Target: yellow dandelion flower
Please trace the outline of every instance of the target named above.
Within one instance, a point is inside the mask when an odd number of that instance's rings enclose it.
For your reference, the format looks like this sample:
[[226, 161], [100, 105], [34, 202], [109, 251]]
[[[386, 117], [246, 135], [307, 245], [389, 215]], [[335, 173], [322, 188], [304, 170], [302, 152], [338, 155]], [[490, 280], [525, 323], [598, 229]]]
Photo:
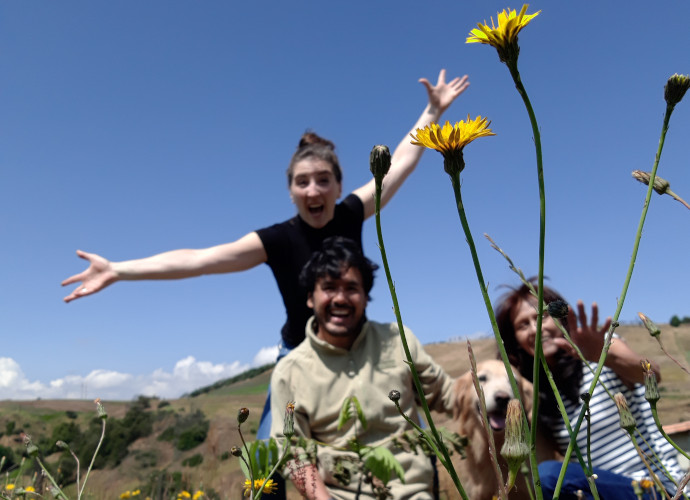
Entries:
[[192, 500], [199, 500], [203, 495], [204, 497], [204, 492], [200, 490], [199, 490], [195, 492], [192, 498], [194, 499]]
[[538, 11], [533, 14], [526, 14], [528, 4], [524, 4], [519, 14], [513, 9], [504, 10], [497, 14], [498, 20], [498, 26], [494, 25], [493, 17], [491, 20], [491, 28], [485, 21], [484, 24], [478, 23], [478, 28], [471, 30], [470, 34], [465, 43], [481, 43], [490, 45], [497, 49], [501, 62], [516, 62], [519, 51], [517, 44], [518, 33], [535, 17], [542, 11]]
[[491, 28], [485, 22], [484, 24], [478, 23], [478, 29], [471, 30], [470, 34], [465, 43], [482, 43], [491, 45], [496, 48], [501, 48], [517, 41], [518, 33], [535, 17], [542, 11], [538, 11], [533, 14], [525, 14], [529, 4], [524, 4], [519, 14], [513, 9], [503, 11], [497, 14], [498, 18], [498, 26], [494, 26], [493, 17], [491, 20]]
[[125, 500], [130, 499], [132, 495], [130, 491], [128, 490], [119, 495], [119, 497], [121, 500]]
[[8, 484], [4, 486], [7, 491], [11, 491], [14, 490], [16, 486], [13, 484]]
[[137, 496], [140, 495], [141, 492], [140, 489], [135, 489], [137, 490], [132, 491], [131, 495], [133, 496]]
[[249, 497], [254, 492], [263, 489], [263, 493], [271, 494], [277, 491], [278, 487], [276, 483], [272, 479], [266, 480], [262, 478], [254, 481], [252, 489], [252, 483], [249, 479], [245, 480], [244, 487], [244, 495]]
[[649, 489], [653, 487], [654, 485], [653, 481], [652, 481], [649, 479], [644, 479], [640, 481], [639, 484], [643, 489]]
[[191, 498], [191, 495], [188, 491], [184, 490], [178, 494], [178, 498]]
[[464, 169], [464, 162], [462, 153], [465, 146], [477, 138], [496, 135], [488, 127], [491, 122], [478, 115], [473, 121], [468, 114], [467, 121], [458, 121], [453, 127], [448, 120], [442, 127], [434, 122], [422, 129], [416, 129], [416, 134], [410, 134], [413, 140], [412, 144], [436, 150], [444, 156], [444, 165], [446, 172], [451, 175], [458, 173]]
[[25, 491], [31, 493], [35, 492], [35, 488], [32, 486], [27, 486], [25, 489]]

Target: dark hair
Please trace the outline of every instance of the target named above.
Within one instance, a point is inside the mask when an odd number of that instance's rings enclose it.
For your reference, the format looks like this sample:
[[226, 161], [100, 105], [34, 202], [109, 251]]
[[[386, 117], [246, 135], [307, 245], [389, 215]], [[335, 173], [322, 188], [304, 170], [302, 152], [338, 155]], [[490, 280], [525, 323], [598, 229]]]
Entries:
[[335, 146], [333, 142], [323, 138], [311, 131], [307, 131], [302, 135], [296, 151], [291, 158], [287, 171], [288, 187], [290, 187], [292, 183], [294, 172], [294, 167], [298, 162], [311, 157], [322, 160], [330, 164], [334, 175], [339, 184], [342, 182], [342, 172], [337, 155], [335, 153]]
[[[536, 300], [527, 285], [523, 284], [517, 288], [513, 288], [500, 298], [495, 309], [498, 328], [511, 364], [517, 367], [521, 375], [532, 382], [533, 379], [533, 368], [534, 358], [521, 347], [517, 341], [514, 326], [511, 315], [521, 302], [527, 300]], [[556, 385], [560, 393], [573, 403], [578, 404], [580, 386], [582, 378], [582, 366], [580, 360], [572, 357], [559, 350], [555, 357], [555, 365], [550, 367]], [[547, 380], [544, 370], [540, 367], [540, 409], [539, 416], [540, 420], [550, 426], [555, 418], [560, 418], [555, 396]], [[565, 302], [562, 296], [556, 291], [544, 285], [543, 290], [543, 299], [546, 304], [559, 300]], [[563, 326], [569, 331], [567, 319], [560, 319]], [[536, 283], [532, 283], [536, 291]]]
[[300, 284], [306, 288], [309, 293], [313, 292], [317, 280], [325, 276], [337, 279], [342, 275], [344, 269], [354, 268], [360, 271], [363, 282], [363, 286], [369, 300], [369, 293], [373, 286], [374, 272], [379, 266], [366, 258], [363, 254], [360, 247], [351, 239], [339, 236], [326, 238], [323, 242], [321, 250], [314, 252], [309, 260], [300, 273]]

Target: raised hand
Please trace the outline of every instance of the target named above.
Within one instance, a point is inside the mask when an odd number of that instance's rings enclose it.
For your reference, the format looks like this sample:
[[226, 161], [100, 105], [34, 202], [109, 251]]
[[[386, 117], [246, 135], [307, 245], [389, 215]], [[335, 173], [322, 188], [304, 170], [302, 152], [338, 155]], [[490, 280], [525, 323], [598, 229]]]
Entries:
[[425, 86], [428, 94], [430, 106], [437, 109], [441, 114], [445, 111], [459, 95], [463, 93], [470, 84], [467, 75], [455, 78], [449, 82], [445, 83], [446, 74], [446, 70], [441, 68], [437, 83], [434, 87], [426, 78], [422, 78], [418, 81]]
[[89, 266], [85, 271], [67, 278], [62, 282], [62, 286], [80, 282], [82, 283], [67, 296], [62, 300], [69, 302], [75, 299], [98, 292], [117, 280], [116, 274], [113, 270], [110, 262], [106, 259], [98, 255], [77, 250], [77, 255], [81, 258], [89, 262]]
[[[598, 306], [596, 302], [592, 304], [591, 313], [591, 322], [588, 322], [587, 314], [583, 302], [578, 299], [577, 306], [577, 316], [572, 306], [569, 307], [568, 316], [569, 333], [573, 342], [577, 345], [586, 359], [590, 361], [598, 361], [604, 345], [605, 336], [611, 324], [611, 317], [607, 318], [601, 327], [598, 326]], [[572, 346], [563, 337], [556, 340], [560, 348], [570, 355], [576, 357], [577, 355]]]

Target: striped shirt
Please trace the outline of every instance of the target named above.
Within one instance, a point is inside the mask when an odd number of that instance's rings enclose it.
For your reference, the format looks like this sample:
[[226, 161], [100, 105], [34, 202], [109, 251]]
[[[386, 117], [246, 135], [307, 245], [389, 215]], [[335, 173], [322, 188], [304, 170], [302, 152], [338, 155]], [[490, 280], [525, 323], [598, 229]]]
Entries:
[[[659, 466], [657, 456], [677, 482], [683, 474], [675, 457], [675, 450], [663, 437], [656, 427], [649, 404], [644, 397], [645, 390], [643, 385], [637, 383], [631, 391], [610, 368], [604, 366], [590, 402], [591, 425], [590, 430], [591, 465], [637, 480], [651, 477], [637, 452], [627, 432], [620, 428], [618, 411], [612, 396], [618, 392], [622, 393], [626, 399], [631, 412], [636, 421], [636, 439], [648, 462], [669, 491], [675, 492], [676, 488]], [[561, 454], [565, 453], [570, 439], [564, 424], [553, 430]], [[575, 425], [583, 404], [581, 400], [576, 404], [564, 398], [565, 408], [572, 426]], [[577, 438], [577, 444], [587, 463], [587, 420], [584, 419]], [[582, 363], [583, 372], [580, 394], [587, 392], [593, 379], [593, 373]], [[610, 397], [602, 386], [602, 382], [609, 389]], [[596, 363], [590, 363], [592, 370], [596, 369]]]

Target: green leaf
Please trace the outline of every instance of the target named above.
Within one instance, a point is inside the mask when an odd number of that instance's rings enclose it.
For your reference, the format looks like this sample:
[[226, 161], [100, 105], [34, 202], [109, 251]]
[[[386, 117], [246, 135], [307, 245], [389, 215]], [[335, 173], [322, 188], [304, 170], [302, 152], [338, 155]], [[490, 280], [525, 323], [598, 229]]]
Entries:
[[339, 416], [339, 420], [337, 430], [341, 430], [344, 425], [345, 425], [347, 421], [351, 419], [351, 407], [350, 402], [351, 398], [346, 398], [343, 402]]
[[351, 398], [353, 406], [355, 407], [357, 414], [358, 418], [364, 429], [366, 429], [367, 425], [367, 421], [365, 417], [360, 404], [358, 400], [355, 396], [352, 396]]
[[399, 479], [404, 483], [404, 471], [402, 466], [399, 461], [395, 458], [391, 451], [384, 447], [367, 448], [364, 457], [364, 465], [372, 474], [378, 478], [386, 485], [390, 479], [391, 472], [395, 472]]

